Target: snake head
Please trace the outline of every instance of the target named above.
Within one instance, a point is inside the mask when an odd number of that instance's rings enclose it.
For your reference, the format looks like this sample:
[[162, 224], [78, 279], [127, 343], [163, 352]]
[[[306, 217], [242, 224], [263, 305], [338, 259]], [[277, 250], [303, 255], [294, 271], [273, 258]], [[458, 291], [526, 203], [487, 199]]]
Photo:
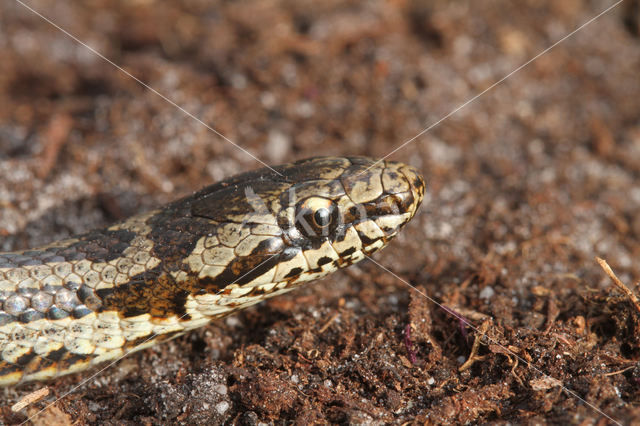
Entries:
[[347, 266], [384, 247], [415, 214], [423, 198], [425, 190], [424, 180], [414, 168], [398, 162], [380, 161], [360, 157], [340, 158], [327, 157], [308, 160], [298, 163], [309, 171], [307, 178], [291, 186], [273, 206], [280, 211], [278, 219], [289, 254], [303, 255], [309, 268], [303, 273], [315, 278], [339, 267]]
[[305, 281], [314, 279], [356, 262], [385, 246], [415, 214], [424, 196], [425, 182], [414, 168], [401, 163], [357, 157], [318, 157], [276, 167], [277, 174], [267, 168], [243, 174], [217, 184], [194, 195], [189, 203], [191, 216], [210, 221], [211, 230], [201, 241], [187, 261], [193, 271], [212, 289], [229, 289], [236, 297], [239, 293], [271, 295], [286, 291]]

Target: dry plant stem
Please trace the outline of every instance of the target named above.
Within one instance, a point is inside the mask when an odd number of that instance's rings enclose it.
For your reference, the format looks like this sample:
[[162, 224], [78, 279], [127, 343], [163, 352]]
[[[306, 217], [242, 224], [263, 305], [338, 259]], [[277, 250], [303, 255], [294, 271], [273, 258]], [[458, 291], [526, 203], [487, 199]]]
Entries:
[[49, 395], [50, 391], [48, 387], [44, 387], [39, 389], [24, 396], [16, 403], [11, 407], [11, 412], [17, 412]]
[[627, 287], [624, 283], [621, 282], [612, 270], [608, 264], [605, 260], [598, 257], [596, 259], [605, 272], [612, 280], [619, 290], [626, 294], [628, 298], [632, 301], [637, 311], [640, 313], [640, 301], [633, 291]]
[[334, 321], [338, 318], [340, 314], [338, 313], [333, 314], [331, 317], [321, 328], [318, 332], [321, 334], [325, 332]]
[[623, 369], [612, 372], [607, 373], [603, 374], [603, 377], [606, 377], [621, 374], [631, 369], [636, 367], [635, 365], [631, 365]]
[[484, 336], [488, 328], [489, 321], [485, 321], [479, 328], [479, 334], [476, 335], [469, 358], [467, 360], [463, 365], [459, 367], [459, 372], [463, 372], [472, 366], [475, 362], [475, 361], [484, 359], [484, 356], [477, 355], [480, 347], [482, 337]]

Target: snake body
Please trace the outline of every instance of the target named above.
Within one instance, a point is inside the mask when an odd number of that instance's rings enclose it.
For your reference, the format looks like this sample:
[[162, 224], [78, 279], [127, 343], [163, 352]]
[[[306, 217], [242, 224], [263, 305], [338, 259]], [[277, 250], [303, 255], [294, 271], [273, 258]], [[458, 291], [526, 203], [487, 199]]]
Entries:
[[266, 168], [234, 176], [159, 209], [136, 216], [106, 228], [30, 250], [0, 254], [0, 386], [36, 380], [45, 380], [81, 370], [178, 335], [273, 296], [289, 291], [306, 281], [315, 279], [356, 262], [387, 244], [414, 215], [424, 195], [424, 181], [415, 169], [400, 163], [355, 157], [318, 157], [276, 167], [277, 174]]

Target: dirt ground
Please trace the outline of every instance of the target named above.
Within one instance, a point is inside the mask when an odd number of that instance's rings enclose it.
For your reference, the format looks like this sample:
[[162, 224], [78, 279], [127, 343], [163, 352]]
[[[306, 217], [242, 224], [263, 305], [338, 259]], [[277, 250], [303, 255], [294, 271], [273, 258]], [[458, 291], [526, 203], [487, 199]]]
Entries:
[[[9, 407], [42, 383], [1, 390], [0, 417], [7, 425], [21, 422], [61, 396], [34, 424], [107, 424], [414, 423], [637, 424], [640, 420], [640, 317], [629, 297], [615, 289], [594, 258], [603, 257], [633, 290], [640, 271], [640, 5], [627, 0], [391, 156], [420, 168], [428, 184], [428, 195], [418, 215], [376, 260], [446, 308], [440, 307], [369, 261], [168, 343], [128, 357], [94, 376], [95, 370], [49, 382], [50, 396], [15, 414]], [[436, 1], [212, 1], [97, 0], [78, 2], [28, 0], [27, 4], [267, 163], [275, 164], [317, 155], [386, 155], [614, 3], [610, 0]], [[177, 198], [224, 177], [261, 165], [13, 0], [0, 4], [0, 251], [24, 249], [104, 225]], [[475, 324], [475, 330], [449, 314], [453, 310]]]

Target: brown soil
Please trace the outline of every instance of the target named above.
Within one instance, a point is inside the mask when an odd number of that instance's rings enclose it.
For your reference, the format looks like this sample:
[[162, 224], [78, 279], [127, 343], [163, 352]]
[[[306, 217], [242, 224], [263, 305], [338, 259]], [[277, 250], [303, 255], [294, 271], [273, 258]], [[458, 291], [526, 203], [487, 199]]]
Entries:
[[[1, 390], [3, 422], [16, 424], [63, 395], [35, 424], [256, 424], [260, 422], [333, 423], [608, 423], [603, 413], [624, 424], [640, 423], [640, 316], [627, 296], [615, 290], [593, 257], [604, 257], [628, 285], [640, 276], [640, 5], [628, 0], [391, 156], [421, 169], [430, 189], [419, 215], [376, 260], [448, 309], [449, 313], [369, 261], [163, 345], [130, 356], [74, 389], [96, 370], [50, 382], [50, 396], [16, 414], [8, 407], [43, 383]], [[381, 158], [612, 4], [608, 1], [332, 1], [119, 1], [63, 2], [30, 0], [28, 4], [264, 161], [278, 163], [316, 155], [367, 155]], [[259, 164], [17, 3], [2, 2], [0, 16], [0, 250], [24, 249], [103, 225], [176, 198], [212, 182]], [[453, 310], [478, 327], [474, 330], [449, 314]]]

